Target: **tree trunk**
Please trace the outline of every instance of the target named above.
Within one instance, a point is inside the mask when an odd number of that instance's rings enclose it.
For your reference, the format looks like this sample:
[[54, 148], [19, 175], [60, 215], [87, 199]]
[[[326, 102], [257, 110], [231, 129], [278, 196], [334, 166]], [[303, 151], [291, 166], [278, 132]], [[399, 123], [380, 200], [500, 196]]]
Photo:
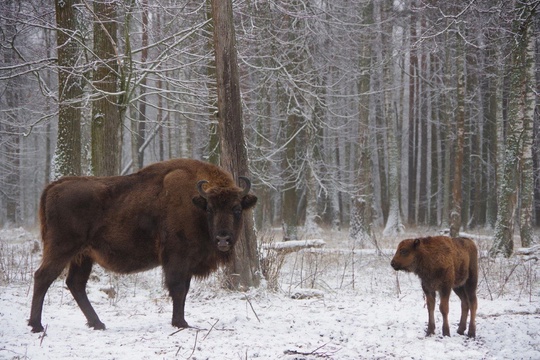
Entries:
[[94, 13], [97, 18], [94, 21], [94, 53], [97, 58], [93, 78], [93, 84], [96, 91], [92, 109], [92, 151], [91, 162], [93, 175], [100, 176], [108, 176], [120, 174], [121, 145], [121, 139], [120, 135], [121, 115], [118, 103], [118, 76], [117, 29], [116, 6], [114, 2], [98, 0], [94, 3]]
[[[19, 225], [21, 208], [20, 204], [21, 174], [20, 158], [21, 154], [20, 134], [22, 130], [22, 119], [20, 114], [21, 94], [20, 88], [21, 84], [17, 82], [19, 78], [11, 78], [3, 87], [7, 109], [5, 113], [7, 120], [5, 123], [0, 123], [0, 132], [1, 136], [0, 145], [0, 152], [7, 160], [2, 166], [2, 173], [1, 177], [5, 177], [0, 194], [4, 198], [7, 224], [15, 226]], [[15, 67], [18, 62], [17, 52], [14, 48], [15, 40], [17, 33], [16, 23], [9, 20], [2, 32], [2, 37], [9, 46], [1, 46], [0, 50], [3, 54], [3, 64]], [[8, 0], [6, 7], [8, 14], [1, 14], [10, 19], [16, 19], [18, 5], [15, 0]]]
[[455, 237], [459, 236], [459, 232], [462, 224], [461, 211], [462, 213], [462, 180], [463, 162], [464, 148], [465, 126], [465, 76], [464, 72], [465, 50], [461, 39], [459, 37], [458, 40], [456, 65], [457, 89], [456, 139], [454, 166], [454, 176], [452, 186], [452, 209], [450, 215], [450, 236]]
[[[364, 248], [370, 242], [375, 242], [372, 226], [373, 218], [373, 212], [372, 210], [373, 202], [372, 167], [371, 158], [371, 152], [377, 150], [370, 148], [369, 111], [369, 109], [362, 105], [369, 102], [370, 78], [370, 74], [363, 74], [358, 81], [359, 104], [359, 122], [358, 145], [356, 165], [355, 193], [352, 194], [351, 214], [350, 219], [349, 239], [353, 248]], [[366, 36], [364, 39], [364, 46], [362, 46], [359, 61], [362, 68], [369, 68], [370, 61], [369, 60], [370, 46]], [[364, 14], [368, 17], [371, 16], [366, 9]]]
[[148, 56], [148, 5], [147, 0], [141, 0], [142, 18], [141, 58], [140, 60], [143, 73], [139, 88], [140, 90], [140, 94], [138, 102], [138, 111], [137, 130], [134, 135], [135, 139], [137, 153], [133, 160], [133, 164], [134, 170], [138, 170], [144, 166], [144, 150], [143, 146], [146, 140], [146, 130], [148, 117], [147, 114], [146, 104], [147, 98], [146, 99], [147, 75], [144, 73]]
[[[503, 159], [503, 168], [501, 174], [501, 182], [499, 186], [499, 206], [493, 244], [489, 254], [495, 256], [501, 254], [506, 257], [512, 256], [514, 247], [513, 237], [520, 192], [533, 190], [520, 188], [521, 171], [528, 170], [530, 176], [530, 170], [522, 169], [525, 149], [529, 148], [527, 139], [532, 131], [530, 124], [531, 110], [527, 110], [530, 103], [530, 86], [532, 80], [529, 67], [532, 61], [532, 52], [529, 29], [531, 23], [530, 10], [525, 3], [516, 3], [516, 13], [524, 17], [514, 19], [514, 38], [510, 39], [515, 45], [511, 52], [512, 56], [510, 71], [506, 72], [510, 78], [510, 87], [508, 103], [508, 109], [506, 147]], [[530, 233], [530, 218], [528, 228], [522, 230]], [[528, 207], [533, 205], [528, 203]]]
[[521, 138], [521, 149], [522, 155], [520, 161], [520, 213], [520, 229], [521, 246], [525, 247], [529, 247], [534, 243], [532, 218], [533, 214], [534, 188], [532, 151], [532, 136], [533, 134], [532, 123], [534, 116], [535, 94], [531, 92], [534, 82], [533, 82], [535, 74], [534, 61], [535, 38], [533, 34], [534, 25], [530, 22], [527, 26], [524, 42], [526, 42], [522, 61], [523, 67], [522, 71], [524, 76], [521, 91], [521, 100], [519, 105], [522, 109], [523, 119], [523, 132]]
[[290, 114], [287, 119], [286, 125], [286, 134], [285, 139], [287, 142], [285, 148], [285, 153], [282, 162], [282, 168], [284, 181], [282, 193], [282, 218], [283, 234], [284, 240], [297, 240], [300, 223], [298, 208], [299, 199], [298, 198], [296, 163], [297, 157], [296, 153], [298, 132], [300, 125], [301, 118], [295, 114]]
[[78, 29], [76, 7], [79, 0], [68, 0], [64, 1], [56, 0], [56, 6], [57, 38], [58, 70], [59, 113], [58, 118], [58, 131], [55, 155], [55, 161], [54, 178], [70, 175], [81, 175], [81, 110], [82, 106], [81, 99], [82, 93], [81, 78], [76, 67], [80, 52], [79, 43], [74, 37]]
[[[392, 92], [392, 96], [387, 96], [387, 121], [388, 153], [388, 186], [389, 208], [387, 221], [383, 233], [386, 236], [393, 236], [402, 233], [404, 229], [401, 216], [400, 195], [400, 180], [401, 174], [400, 147], [398, 147], [399, 130], [399, 119], [403, 112], [399, 110], [402, 106], [401, 97], [402, 82], [401, 57], [394, 57], [393, 60], [391, 72], [394, 88]], [[403, 47], [404, 38], [403, 40], [404, 26], [398, 23], [394, 24], [392, 40], [393, 52], [398, 53]], [[398, 10], [397, 5], [395, 10]]]
[[[235, 176], [247, 176], [249, 173], [247, 152], [244, 135], [242, 115], [242, 110], [236, 48], [232, 6], [232, 0], [212, 0], [212, 12], [214, 27], [214, 42], [216, 69], [218, 104], [218, 114], [221, 155], [220, 159], [221, 165]], [[229, 276], [229, 286], [235, 289], [245, 289], [249, 287], [258, 286], [260, 282], [260, 266], [257, 248], [257, 244], [252, 211], [247, 211], [244, 215], [244, 228], [235, 247], [235, 255], [233, 263], [226, 269]]]
[[393, 110], [386, 113], [393, 119], [389, 119], [388, 136], [389, 149], [388, 152], [389, 160], [388, 188], [389, 206], [387, 222], [383, 232], [383, 236], [394, 236], [403, 232], [404, 228], [401, 219], [399, 188], [399, 157], [396, 139], [397, 123], [397, 114]]

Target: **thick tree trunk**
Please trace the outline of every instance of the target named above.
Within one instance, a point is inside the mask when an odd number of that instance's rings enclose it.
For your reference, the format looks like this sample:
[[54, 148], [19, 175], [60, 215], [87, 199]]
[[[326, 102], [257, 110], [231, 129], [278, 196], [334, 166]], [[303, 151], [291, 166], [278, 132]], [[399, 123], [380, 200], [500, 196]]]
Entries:
[[79, 43], [74, 37], [78, 29], [76, 7], [78, 0], [68, 0], [64, 1], [56, 0], [57, 40], [58, 68], [58, 98], [59, 102], [58, 131], [55, 155], [55, 161], [54, 178], [70, 175], [81, 175], [81, 98], [82, 94], [81, 77], [76, 69], [77, 61], [80, 52]]
[[[370, 148], [370, 134], [368, 118], [369, 118], [369, 109], [361, 105], [369, 102], [370, 78], [370, 74], [365, 74], [358, 80], [359, 105], [359, 113], [358, 146], [356, 164], [355, 192], [352, 196], [349, 235], [349, 240], [353, 248], [363, 248], [370, 242], [376, 242], [372, 227], [373, 219], [373, 195], [372, 174], [371, 151], [376, 151]], [[365, 46], [362, 46], [360, 56], [360, 63], [363, 68], [369, 68], [369, 57], [370, 49], [368, 41], [364, 41]], [[366, 11], [366, 16], [371, 16]]]
[[533, 81], [535, 73], [534, 60], [535, 37], [533, 35], [533, 24], [531, 23], [528, 27], [527, 33], [524, 37], [526, 42], [525, 46], [522, 71], [524, 76], [521, 91], [521, 100], [519, 105], [522, 109], [523, 119], [523, 132], [521, 138], [521, 147], [522, 155], [520, 161], [520, 230], [521, 246], [526, 247], [530, 247], [535, 240], [533, 236], [533, 223], [532, 219], [533, 215], [534, 189], [532, 149], [533, 134], [532, 123], [534, 116], [535, 95], [530, 90], [533, 86]]
[[[508, 110], [506, 146], [503, 159], [503, 169], [501, 173], [501, 181], [499, 187], [499, 207], [494, 239], [490, 254], [494, 256], [501, 254], [507, 257], [512, 255], [514, 248], [514, 227], [520, 199], [525, 207], [521, 209], [522, 213], [521, 221], [525, 221], [525, 224], [520, 223], [520, 234], [525, 238], [525, 242], [530, 242], [530, 210], [532, 204], [528, 198], [533, 194], [529, 184], [520, 183], [523, 179], [523, 171], [527, 172], [527, 177], [532, 176], [529, 161], [530, 155], [525, 156], [524, 151], [530, 151], [529, 138], [532, 132], [531, 122], [532, 110], [528, 109], [531, 97], [530, 88], [532, 80], [529, 68], [532, 64], [532, 41], [529, 40], [531, 23], [530, 10], [526, 3], [516, 3], [516, 13], [523, 16], [514, 20], [515, 37], [511, 42], [516, 44], [512, 52], [512, 60], [509, 75], [511, 80], [508, 103]], [[524, 185], [529, 188], [519, 187]]]
[[93, 84], [96, 92], [92, 110], [92, 170], [94, 176], [108, 176], [120, 174], [121, 144], [120, 134], [121, 116], [118, 104], [118, 74], [117, 31], [116, 6], [114, 2], [98, 0], [94, 3], [94, 13], [97, 18], [94, 21], [94, 51], [96, 58], [96, 69], [93, 76]]
[[[216, 69], [218, 104], [218, 114], [221, 154], [220, 158], [221, 166], [232, 173], [236, 177], [249, 175], [247, 152], [244, 135], [236, 46], [231, 0], [212, 0], [212, 12], [214, 27], [214, 42]], [[235, 248], [235, 256], [233, 264], [226, 269], [229, 276], [229, 286], [235, 289], [242, 289], [260, 285], [260, 266], [257, 248], [257, 244], [252, 211], [244, 213], [244, 229]]]

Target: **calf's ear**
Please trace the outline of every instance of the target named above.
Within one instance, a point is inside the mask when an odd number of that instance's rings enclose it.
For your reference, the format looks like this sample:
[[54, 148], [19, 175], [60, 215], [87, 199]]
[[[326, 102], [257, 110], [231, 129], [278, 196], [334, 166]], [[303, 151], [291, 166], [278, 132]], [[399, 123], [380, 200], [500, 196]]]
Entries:
[[416, 247], [420, 244], [421, 239], [417, 238], [414, 240], [413, 246]]
[[203, 197], [198, 195], [198, 196], [193, 197], [192, 200], [193, 204], [199, 208], [206, 211], [207, 205], [207, 200]]
[[247, 194], [242, 198], [241, 203], [242, 207], [244, 210], [252, 208], [256, 204], [257, 200], [257, 198], [255, 195], [251, 194]]

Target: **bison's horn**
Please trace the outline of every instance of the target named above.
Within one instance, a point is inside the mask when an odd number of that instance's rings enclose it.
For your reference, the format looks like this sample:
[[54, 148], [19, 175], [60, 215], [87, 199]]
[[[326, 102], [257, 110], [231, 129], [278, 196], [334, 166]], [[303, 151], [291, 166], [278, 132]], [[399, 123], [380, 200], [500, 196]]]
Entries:
[[200, 180], [197, 184], [197, 188], [200, 195], [201, 196], [206, 199], [207, 199], [207, 194], [205, 191], [204, 192], [203, 185], [208, 183], [208, 181], [204, 180]]
[[241, 179], [245, 184], [244, 190], [241, 195], [242, 197], [248, 194], [251, 188], [251, 183], [250, 179], [246, 177], [240, 176], [239, 179]]

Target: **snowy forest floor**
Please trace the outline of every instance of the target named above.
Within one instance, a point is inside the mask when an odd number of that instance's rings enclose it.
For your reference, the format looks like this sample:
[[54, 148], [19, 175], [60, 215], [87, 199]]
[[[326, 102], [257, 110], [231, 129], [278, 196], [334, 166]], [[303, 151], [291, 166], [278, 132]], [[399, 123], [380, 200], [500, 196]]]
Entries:
[[[39, 235], [20, 229], [0, 230], [0, 359], [318, 359], [540, 359], [540, 262], [533, 256], [515, 256], [509, 259], [491, 259], [481, 255], [478, 295], [479, 299], [476, 340], [455, 333], [461, 310], [457, 296], [452, 293], [450, 305], [451, 337], [441, 337], [442, 318], [436, 307], [436, 336], [424, 337], [428, 314], [417, 276], [394, 271], [388, 264], [398, 242], [414, 233], [380, 243], [382, 255], [373, 250], [351, 250], [345, 233], [327, 231], [322, 237], [326, 244], [323, 248], [298, 251], [274, 259], [272, 280], [261, 287], [244, 292], [230, 292], [219, 287], [219, 273], [203, 281], [194, 281], [186, 305], [186, 320], [193, 327], [179, 331], [170, 325], [172, 304], [163, 285], [160, 269], [127, 276], [117, 276], [95, 267], [87, 289], [89, 297], [107, 330], [97, 332], [86, 327], [84, 318], [61, 278], [52, 285], [45, 299], [43, 318], [46, 334], [32, 334], [26, 322], [29, 315], [34, 272], [40, 261]], [[490, 236], [473, 236], [483, 255], [489, 247]]]

